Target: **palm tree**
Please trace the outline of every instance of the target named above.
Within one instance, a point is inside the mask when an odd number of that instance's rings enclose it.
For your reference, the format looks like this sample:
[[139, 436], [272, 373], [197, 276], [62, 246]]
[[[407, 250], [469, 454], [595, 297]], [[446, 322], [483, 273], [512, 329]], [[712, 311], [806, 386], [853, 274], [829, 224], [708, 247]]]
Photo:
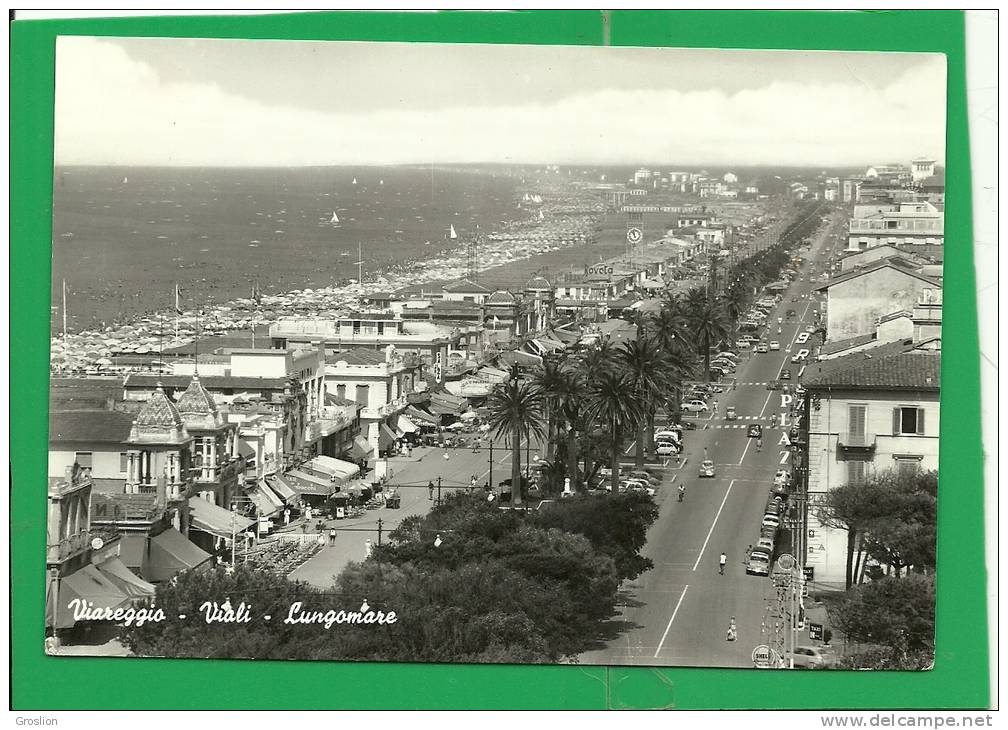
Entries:
[[543, 434], [542, 399], [530, 383], [513, 377], [504, 383], [497, 385], [490, 393], [487, 402], [490, 411], [489, 424], [495, 436], [507, 438], [510, 442], [512, 450], [512, 504], [518, 506], [522, 504], [521, 483], [521, 445], [522, 437], [529, 439], [533, 434], [541, 438]]
[[704, 370], [706, 378], [710, 381], [710, 371], [711, 347], [715, 345], [728, 336], [728, 325], [722, 308], [718, 302], [712, 301], [706, 301], [701, 307], [691, 313], [691, 321], [695, 342], [704, 359]]
[[[576, 374], [582, 388], [581, 397], [593, 387], [605, 373], [609, 372], [614, 368], [615, 350], [608, 341], [604, 341], [583, 354], [576, 368]], [[586, 481], [593, 475], [594, 455], [592, 447], [592, 438], [597, 424], [582, 402], [580, 426], [579, 430], [582, 435], [586, 436], [584, 454], [584, 473]]]
[[582, 373], [574, 368], [568, 367], [563, 373], [562, 383], [558, 389], [561, 419], [563, 424], [566, 428], [566, 466], [571, 485], [576, 488], [578, 484], [577, 475], [578, 471], [577, 434], [584, 429], [585, 410], [583, 406], [584, 402], [584, 389], [585, 379]]
[[734, 340], [735, 333], [738, 322], [745, 310], [749, 299], [747, 291], [740, 283], [736, 282], [725, 291], [721, 298], [724, 312], [727, 316], [730, 323], [732, 339]]
[[533, 373], [532, 384], [536, 392], [542, 399], [544, 404], [547, 429], [547, 441], [545, 459], [552, 460], [554, 453], [554, 441], [557, 430], [557, 419], [560, 403], [561, 389], [565, 383], [565, 372], [568, 368], [568, 364], [564, 355], [558, 356], [549, 355], [543, 358], [542, 366]]
[[644, 416], [638, 425], [635, 461], [637, 467], [642, 468], [644, 464], [644, 453], [645, 445], [650, 446], [648, 434], [653, 432], [654, 413], [662, 397], [670, 387], [671, 383], [668, 359], [663, 351], [650, 338], [639, 338], [631, 342], [625, 343], [619, 350], [619, 361], [626, 376], [632, 384], [642, 407]]
[[592, 421], [601, 423], [609, 432], [611, 440], [611, 481], [613, 494], [618, 493], [619, 461], [623, 433], [638, 427], [644, 416], [644, 407], [632, 380], [623, 374], [611, 371], [603, 373], [587, 392], [587, 415]]

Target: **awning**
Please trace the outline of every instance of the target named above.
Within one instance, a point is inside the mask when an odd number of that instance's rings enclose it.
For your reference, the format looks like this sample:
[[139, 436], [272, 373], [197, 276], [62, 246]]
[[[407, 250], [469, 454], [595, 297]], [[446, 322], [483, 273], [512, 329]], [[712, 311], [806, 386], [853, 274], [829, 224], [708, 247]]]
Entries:
[[379, 450], [385, 450], [393, 445], [398, 437], [396, 435], [383, 421], [379, 425]]
[[350, 454], [351, 458], [359, 460], [360, 459], [368, 458], [373, 453], [373, 449], [368, 440], [362, 436], [356, 436], [350, 449]]
[[316, 456], [309, 462], [308, 466], [314, 471], [331, 476], [337, 477], [337, 483], [341, 483], [359, 474], [360, 470], [357, 464], [328, 456]]
[[70, 603], [76, 599], [92, 604], [93, 609], [114, 609], [129, 605], [132, 599], [113, 582], [92, 565], [86, 565], [78, 571], [58, 579], [58, 594], [53, 602], [53, 589], [50, 590], [50, 599], [47, 608], [47, 624], [59, 629], [73, 627], [75, 621]]
[[280, 500], [264, 483], [260, 482], [259, 484], [245, 488], [246, 494], [256, 507], [257, 515], [269, 517], [279, 512], [282, 505], [282, 501], [278, 505], [274, 500]]
[[191, 527], [216, 536], [231, 538], [234, 533], [242, 532], [255, 523], [244, 516], [217, 506], [197, 496], [189, 498], [190, 518]]
[[280, 497], [286, 502], [297, 498], [298, 493], [278, 475], [272, 475], [265, 478], [268, 486]]
[[400, 415], [397, 422], [397, 428], [405, 433], [415, 433], [419, 431], [419, 429], [406, 415]]
[[167, 580], [180, 572], [198, 567], [211, 561], [212, 556], [201, 549], [172, 527], [150, 538], [148, 556], [143, 572], [146, 579], [152, 582], [159, 582]]
[[95, 566], [99, 571], [131, 599], [144, 599], [152, 597], [155, 592], [155, 586], [136, 575], [118, 558], [113, 558]]
[[432, 400], [429, 407], [432, 412], [438, 416], [451, 415], [457, 415], [458, 408], [444, 405], [439, 402]]
[[440, 419], [437, 417], [422, 411], [413, 407], [407, 407], [406, 412], [413, 422], [422, 422], [432, 426], [438, 426]]
[[316, 476], [304, 471], [295, 469], [288, 472], [285, 475], [289, 485], [295, 489], [300, 495], [306, 495], [327, 496], [335, 490], [336, 486], [335, 482], [328, 478], [323, 478]]

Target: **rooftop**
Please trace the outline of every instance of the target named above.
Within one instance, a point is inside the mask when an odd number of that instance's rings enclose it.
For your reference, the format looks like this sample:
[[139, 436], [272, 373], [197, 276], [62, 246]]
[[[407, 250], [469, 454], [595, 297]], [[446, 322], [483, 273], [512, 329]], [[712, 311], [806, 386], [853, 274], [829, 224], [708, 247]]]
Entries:
[[486, 294], [492, 293], [492, 290], [480, 284], [471, 281], [467, 279], [463, 279], [447, 284], [442, 287], [443, 291], [451, 293], [463, 293]]
[[808, 366], [802, 382], [806, 388], [819, 390], [831, 387], [860, 390], [913, 390], [940, 391], [941, 352], [936, 350], [917, 349], [911, 339], [879, 346], [868, 351], [854, 353]]
[[[287, 378], [275, 378], [225, 375], [219, 376], [206, 375], [200, 378], [201, 385], [210, 390], [220, 389], [281, 390], [288, 384]], [[191, 375], [152, 375], [131, 373], [126, 376], [123, 388], [141, 388], [154, 387], [160, 382], [166, 387], [179, 389], [188, 387], [192, 379]]]
[[49, 443], [60, 442], [123, 443], [129, 436], [134, 415], [110, 410], [78, 410], [72, 411], [49, 412]]
[[913, 268], [913, 264], [898, 256], [893, 256], [871, 263], [866, 266], [834, 277], [824, 284], [816, 288], [816, 291], [824, 291], [837, 284], [886, 268], [890, 268], [906, 275], [919, 279], [936, 287], [942, 287], [941, 280], [924, 275]]

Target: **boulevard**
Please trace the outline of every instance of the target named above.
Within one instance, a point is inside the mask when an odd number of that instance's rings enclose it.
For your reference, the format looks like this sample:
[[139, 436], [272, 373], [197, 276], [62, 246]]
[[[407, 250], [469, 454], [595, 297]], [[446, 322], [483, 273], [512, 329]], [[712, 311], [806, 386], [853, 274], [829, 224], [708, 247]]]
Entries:
[[[752, 667], [752, 648], [771, 639], [773, 619], [767, 615], [768, 601], [776, 597], [770, 578], [745, 574], [746, 547], [756, 543], [765, 502], [776, 470], [787, 467], [791, 452], [778, 444], [786, 428], [770, 429], [771, 416], [776, 413], [781, 423], [785, 409], [782, 390], [767, 391], [767, 383], [779, 379], [783, 369], [790, 369], [795, 384], [800, 366], [790, 362], [797, 335], [811, 326], [816, 305], [809, 271], [829, 254], [829, 241], [841, 218], [837, 216], [818, 233], [796, 279], [768, 318], [768, 323], [784, 317], [781, 336], [765, 335], [782, 343], [780, 351], [751, 355], [735, 372], [735, 386], [716, 396], [716, 408], [699, 418], [697, 430], [687, 432], [683, 463], [667, 465], [659, 496], [660, 516], [649, 532], [644, 554], [653, 560], [655, 568], [623, 586], [622, 608], [613, 625], [619, 636], [580, 657], [581, 663], [680, 666], [723, 666]], [[715, 478], [698, 478], [698, 467], [705, 454], [716, 463]], [[762, 450], [748, 434], [748, 424], [763, 425]], [[732, 616], [738, 624], [738, 640], [729, 643], [725, 635]], [[675, 498], [675, 487], [682, 482], [687, 490], [682, 503]], [[719, 575], [719, 556], [722, 551], [728, 556], [724, 575]], [[723, 412], [734, 405], [739, 419], [727, 421]], [[786, 321], [785, 311], [796, 309], [796, 321]]]

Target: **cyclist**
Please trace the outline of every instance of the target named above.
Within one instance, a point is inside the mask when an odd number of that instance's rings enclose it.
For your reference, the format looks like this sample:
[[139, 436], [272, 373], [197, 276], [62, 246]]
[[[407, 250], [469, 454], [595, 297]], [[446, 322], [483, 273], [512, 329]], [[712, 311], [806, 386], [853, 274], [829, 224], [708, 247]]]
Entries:
[[724, 572], [727, 561], [727, 557], [726, 553], [722, 552], [719, 558], [719, 574], [724, 576]]
[[737, 638], [737, 628], [734, 615], [730, 619], [730, 620], [726, 638], [727, 641], [735, 641]]
[[682, 502], [684, 498], [686, 489], [684, 484], [680, 483], [678, 487], [678, 502]]

